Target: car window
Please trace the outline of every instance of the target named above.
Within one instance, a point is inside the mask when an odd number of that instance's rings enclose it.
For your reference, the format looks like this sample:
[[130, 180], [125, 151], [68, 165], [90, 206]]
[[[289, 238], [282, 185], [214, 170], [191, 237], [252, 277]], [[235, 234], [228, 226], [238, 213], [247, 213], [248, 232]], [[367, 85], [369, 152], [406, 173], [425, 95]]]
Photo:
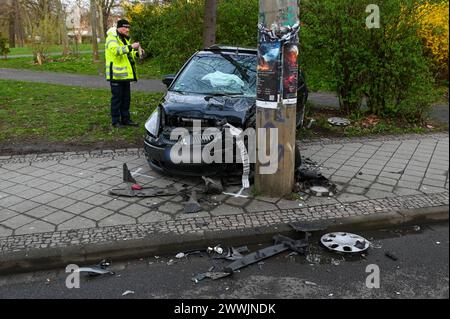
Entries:
[[257, 57], [250, 55], [241, 55], [215, 54], [213, 55], [198, 55], [193, 58], [173, 85], [172, 90], [180, 92], [198, 94], [212, 95], [218, 94], [242, 95], [256, 97], [256, 84], [257, 78], [256, 73]]

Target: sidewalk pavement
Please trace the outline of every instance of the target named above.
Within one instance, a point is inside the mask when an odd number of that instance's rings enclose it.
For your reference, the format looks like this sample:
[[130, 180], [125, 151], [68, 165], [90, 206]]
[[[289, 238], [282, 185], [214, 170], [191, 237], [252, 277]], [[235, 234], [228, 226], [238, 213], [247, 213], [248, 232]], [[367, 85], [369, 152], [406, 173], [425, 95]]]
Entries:
[[[105, 255], [119, 257], [168, 251], [197, 248], [202, 245], [215, 244], [238, 237], [243, 238], [263, 233], [272, 226], [271, 232], [281, 231], [287, 223], [299, 221], [334, 221], [336, 225], [351, 217], [366, 225], [382, 216], [392, 219], [413, 219], [418, 216], [426, 218], [427, 213], [438, 213], [448, 220], [449, 186], [449, 138], [447, 133], [428, 135], [412, 135], [346, 139], [326, 139], [299, 142], [304, 159], [308, 157], [322, 165], [322, 173], [338, 185], [337, 196], [323, 198], [307, 196], [303, 200], [293, 201], [280, 198], [252, 197], [248, 190], [244, 195], [248, 197], [236, 197], [223, 194], [210, 197], [199, 214], [189, 215], [183, 213], [183, 198], [178, 196], [151, 198], [121, 198], [108, 195], [109, 189], [122, 187], [122, 164], [127, 163], [136, 179], [144, 186], [166, 187], [170, 185], [180, 188], [187, 185], [203, 189], [201, 179], [163, 176], [151, 171], [141, 149], [136, 149], [44, 154], [20, 156], [0, 156], [0, 270], [39, 267], [39, 263], [56, 265], [72, 261], [85, 262]], [[229, 187], [225, 192], [234, 193], [241, 187]]]

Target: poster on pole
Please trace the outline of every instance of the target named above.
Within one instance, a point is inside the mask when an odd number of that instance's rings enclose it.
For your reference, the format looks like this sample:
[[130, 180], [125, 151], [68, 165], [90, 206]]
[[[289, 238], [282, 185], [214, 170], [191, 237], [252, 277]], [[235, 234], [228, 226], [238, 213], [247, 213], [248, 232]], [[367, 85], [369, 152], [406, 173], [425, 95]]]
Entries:
[[257, 97], [256, 106], [263, 108], [277, 109], [281, 102], [285, 105], [295, 105], [297, 101], [298, 69], [298, 53], [299, 9], [297, 0], [260, 0], [258, 33], [258, 74]]
[[257, 96], [257, 107], [276, 109], [278, 107], [280, 82], [280, 71], [279, 73], [280, 65], [281, 45], [279, 41], [274, 42], [266, 42], [260, 43], [258, 50], [258, 64], [257, 69], [258, 73]]

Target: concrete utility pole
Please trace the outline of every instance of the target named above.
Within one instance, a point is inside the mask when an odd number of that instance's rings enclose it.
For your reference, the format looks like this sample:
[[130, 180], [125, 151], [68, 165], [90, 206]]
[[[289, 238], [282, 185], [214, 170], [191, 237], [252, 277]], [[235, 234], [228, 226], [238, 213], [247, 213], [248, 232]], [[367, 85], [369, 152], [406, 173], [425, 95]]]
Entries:
[[[260, 0], [259, 4], [258, 73], [257, 106], [257, 116], [256, 120], [257, 132], [257, 157], [255, 177], [255, 185], [257, 192], [267, 196], [286, 196], [291, 194], [294, 184], [296, 128], [296, 96], [298, 76], [298, 67], [297, 63], [298, 49], [299, 8], [297, 0]], [[261, 163], [260, 149], [266, 144], [266, 155], [278, 151], [278, 168], [272, 175], [262, 172], [268, 163]], [[278, 129], [278, 141], [270, 141], [269, 129]], [[266, 129], [266, 136], [258, 134], [260, 129]]]
[[99, 62], [98, 46], [97, 37], [97, 22], [96, 5], [95, 0], [90, 0], [91, 21], [92, 36], [93, 54], [93, 61], [95, 62]]

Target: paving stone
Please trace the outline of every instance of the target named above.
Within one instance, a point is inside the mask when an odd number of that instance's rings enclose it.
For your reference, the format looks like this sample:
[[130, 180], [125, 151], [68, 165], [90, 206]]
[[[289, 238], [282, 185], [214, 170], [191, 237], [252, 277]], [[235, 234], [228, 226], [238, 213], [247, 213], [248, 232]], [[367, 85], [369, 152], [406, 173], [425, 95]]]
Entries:
[[245, 211], [253, 213], [254, 212], [258, 212], [269, 211], [278, 210], [278, 207], [271, 203], [260, 201], [255, 199], [249, 204], [245, 207]]
[[395, 197], [396, 195], [393, 193], [375, 189], [371, 189], [364, 195], [366, 196], [370, 199], [378, 199], [391, 197]]
[[36, 220], [36, 219], [20, 214], [7, 220], [2, 222], [2, 225], [12, 229], [16, 229], [32, 222]]
[[371, 175], [363, 173], [362, 175], [356, 175], [356, 178], [353, 180], [357, 179], [355, 180], [361, 180], [371, 182], [375, 181], [377, 178], [377, 176], [375, 175]]
[[30, 188], [24, 185], [17, 184], [16, 185], [1, 190], [4, 191], [2, 192], [8, 193], [12, 195], [15, 195], [20, 196], [21, 193], [26, 191]]
[[232, 195], [230, 198], [225, 201], [225, 203], [236, 206], [242, 207], [249, 203], [251, 199], [251, 198], [233, 197]]
[[445, 185], [445, 181], [434, 180], [432, 179], [425, 178], [423, 181], [423, 185], [427, 185], [437, 187], [444, 187]]
[[368, 190], [365, 188], [353, 186], [347, 186], [344, 191], [347, 193], [354, 194], [362, 195], [363, 194]]
[[15, 205], [24, 201], [24, 199], [13, 195], [9, 195], [11, 196], [4, 197], [0, 199], [0, 206], [3, 207], [9, 207]]
[[51, 232], [55, 231], [55, 226], [45, 222], [37, 220], [25, 226], [23, 226], [15, 230], [14, 233], [17, 237], [17, 235], [29, 234], [42, 233]]
[[51, 191], [53, 193], [62, 196], [67, 196], [78, 190], [79, 189], [68, 185], [64, 185], [66, 186], [56, 188]]
[[418, 195], [422, 194], [422, 193], [416, 190], [405, 188], [396, 188], [395, 190], [394, 188], [394, 193], [399, 196], [405, 196]]
[[[175, 220], [182, 220], [198, 218], [202, 218], [211, 217], [211, 215], [206, 211], [200, 211], [200, 212], [193, 214], [187, 214], [181, 213], [183, 214], [178, 214], [175, 216]], [[149, 214], [151, 214], [150, 212]]]
[[37, 207], [26, 212], [26, 215], [38, 218], [41, 218], [50, 214], [56, 211], [57, 210], [53, 208], [45, 205], [40, 205], [42, 206]]
[[223, 204], [214, 209], [210, 212], [212, 216], [218, 216], [235, 215], [242, 214], [245, 212], [240, 208], [239, 208], [227, 205], [228, 204]]
[[57, 228], [58, 231], [67, 230], [72, 230], [81, 229], [92, 228], [96, 227], [96, 223], [93, 221], [83, 217], [77, 216], [73, 218], [58, 225]]
[[107, 217], [99, 222], [98, 223], [99, 227], [114, 226], [121, 225], [125, 225], [136, 224], [136, 219], [132, 217], [126, 216], [119, 214], [114, 214]]
[[114, 212], [110, 210], [100, 207], [96, 207], [82, 214], [82, 216], [83, 216], [96, 221], [99, 221], [113, 214]]
[[180, 211], [184, 208], [184, 206], [176, 203], [168, 202], [164, 204], [160, 206], [159, 205], [158, 211], [165, 213], [169, 213], [169, 214], [173, 215]]
[[356, 178], [353, 178], [349, 183], [349, 185], [354, 186], [360, 187], [363, 188], [369, 187], [372, 183], [372, 181], [368, 181]]
[[42, 204], [38, 203], [28, 200], [24, 200], [24, 201], [20, 203], [9, 207], [9, 209], [16, 211], [20, 213], [24, 213], [32, 209], [36, 208]]
[[60, 198], [60, 196], [52, 193], [45, 193], [43, 194], [33, 198], [32, 200], [41, 204], [46, 204], [50, 202], [59, 198]]
[[13, 231], [13, 230], [7, 228], [1, 225], [0, 226], [0, 238], [3, 237], [7, 237], [12, 235]]
[[89, 197], [83, 201], [94, 205], [103, 205], [113, 200], [113, 198], [111, 197], [99, 194], [97, 194], [96, 195]]
[[332, 197], [320, 197], [310, 196], [305, 202], [307, 206], [315, 206], [326, 205], [337, 204], [339, 203], [337, 199]]
[[65, 211], [72, 213], [76, 215], [79, 215], [89, 210], [94, 207], [93, 205], [83, 202], [75, 202], [75, 203], [69, 206], [64, 208]]
[[151, 211], [142, 216], [138, 218], [138, 222], [141, 223], [153, 223], [158, 222], [171, 220], [172, 219], [169, 215], [162, 213], [158, 211]]
[[381, 184], [392, 186], [395, 186], [398, 182], [398, 180], [397, 179], [393, 179], [384, 177], [378, 177], [377, 182]]
[[136, 204], [132, 204], [129, 206], [124, 208], [119, 211], [122, 215], [123, 214], [134, 217], [138, 217], [149, 211], [149, 208]]
[[65, 185], [58, 183], [48, 181], [50, 182], [45, 182], [40, 185], [36, 186], [39, 189], [45, 191], [53, 191], [56, 189], [65, 187], [63, 186]]
[[18, 215], [20, 213], [7, 209], [1, 209], [0, 207], [0, 222], [11, 218]]
[[418, 176], [408, 175], [402, 175], [400, 180], [403, 181], [418, 183], [422, 183], [421, 182], [423, 178]]
[[400, 180], [397, 185], [399, 187], [412, 189], [416, 189], [416, 190], [420, 188], [421, 184], [420, 182], [415, 182]]
[[62, 197], [60, 198], [55, 200], [48, 203], [47, 205], [58, 209], [63, 209], [75, 203], [77, 201], [67, 198]]
[[267, 202], [274, 203], [278, 202], [281, 199], [279, 198], [275, 198], [263, 196], [258, 196], [257, 198], [258, 200]]
[[367, 200], [367, 197], [360, 195], [354, 194], [344, 193], [339, 195], [338, 195], [337, 199], [338, 201], [343, 203], [354, 202], [364, 201]]
[[95, 195], [96, 195], [96, 193], [86, 190], [82, 189], [78, 189], [78, 190], [72, 193], [67, 195], [67, 197], [77, 200], [84, 200]]
[[51, 223], [55, 225], [58, 225], [74, 217], [75, 215], [62, 211], [57, 211], [41, 219], [47, 222]]
[[130, 204], [129, 203], [121, 200], [115, 199], [114, 199], [109, 202], [103, 205], [103, 207], [110, 210], [117, 211], [126, 206]]
[[388, 192], [392, 192], [394, 188], [394, 186], [385, 185], [383, 184], [375, 183], [371, 185], [370, 189], [378, 190]]

